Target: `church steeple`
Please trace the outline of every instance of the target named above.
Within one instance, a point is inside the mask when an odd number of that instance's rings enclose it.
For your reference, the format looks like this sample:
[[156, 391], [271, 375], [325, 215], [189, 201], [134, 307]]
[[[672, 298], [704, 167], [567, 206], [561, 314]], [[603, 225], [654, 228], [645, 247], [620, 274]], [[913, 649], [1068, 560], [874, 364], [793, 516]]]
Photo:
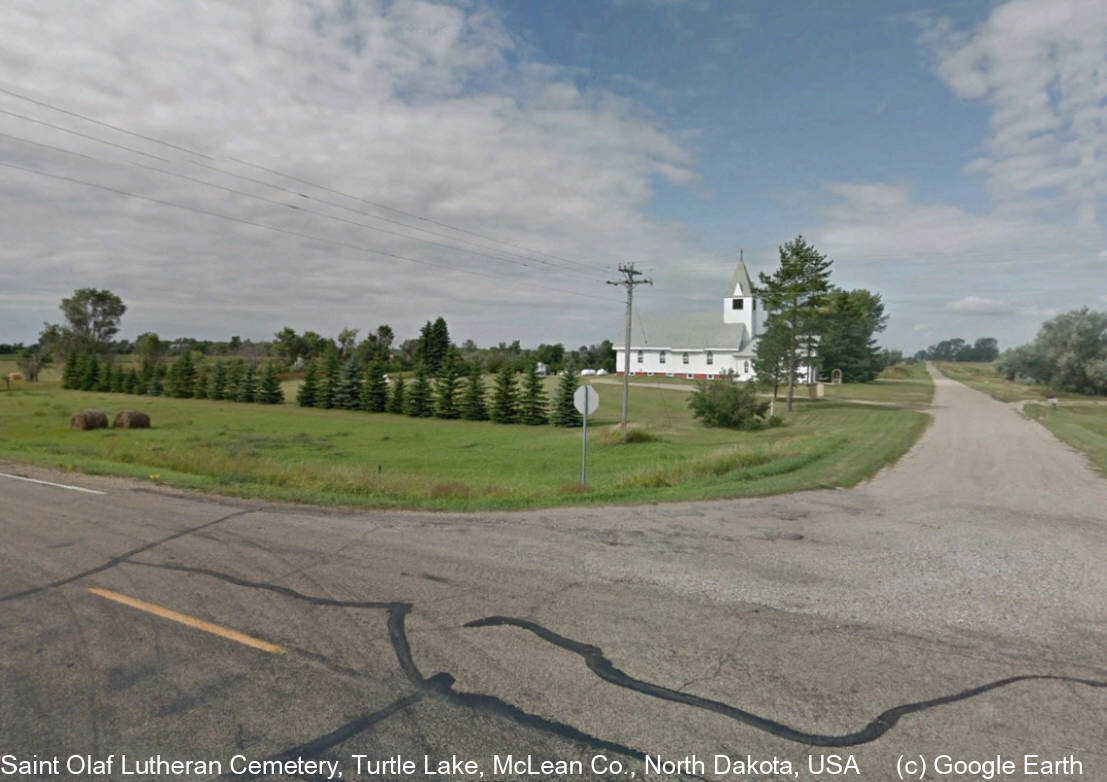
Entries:
[[744, 261], [744, 251], [740, 248], [740, 258], [730, 282], [724, 300], [723, 323], [742, 324], [745, 328], [745, 334], [742, 342], [743, 346], [750, 340], [757, 336], [763, 313], [757, 313], [758, 305], [749, 273]]
[[744, 250], [740, 248], [740, 258], [727, 290], [726, 297], [749, 297], [753, 295], [753, 286], [746, 266], [744, 262]]

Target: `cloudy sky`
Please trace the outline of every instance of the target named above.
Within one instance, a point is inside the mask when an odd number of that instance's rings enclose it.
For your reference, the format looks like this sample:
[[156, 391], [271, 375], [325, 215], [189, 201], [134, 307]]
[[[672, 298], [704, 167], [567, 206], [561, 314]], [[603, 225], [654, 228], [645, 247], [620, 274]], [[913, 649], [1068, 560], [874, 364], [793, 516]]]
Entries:
[[996, 336], [1004, 347], [1030, 339], [1044, 318], [1082, 305], [1107, 309], [1107, 15], [1095, 0], [777, 2], [773, 0], [474, 0], [467, 2], [268, 0], [264, 3], [11, 0], [0, 9], [0, 341], [33, 341], [43, 321], [59, 320], [58, 301], [77, 287], [110, 288], [128, 303], [122, 334], [264, 339], [285, 325], [327, 333], [390, 323], [402, 339], [441, 313], [456, 340], [589, 343], [619, 334], [622, 291], [606, 284], [620, 262], [634, 261], [656, 284], [639, 292], [637, 332], [648, 336], [650, 319], [674, 312], [718, 309], [740, 247], [753, 272], [773, 270], [777, 246], [800, 232], [835, 260], [835, 283], [880, 291], [892, 317], [884, 342], [910, 351], [948, 337]]

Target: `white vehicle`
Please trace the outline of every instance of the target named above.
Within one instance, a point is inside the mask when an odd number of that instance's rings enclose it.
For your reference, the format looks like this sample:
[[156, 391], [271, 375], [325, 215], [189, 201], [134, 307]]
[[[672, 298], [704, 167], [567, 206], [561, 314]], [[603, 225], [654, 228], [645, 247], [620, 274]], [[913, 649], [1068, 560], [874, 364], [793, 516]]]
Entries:
[[588, 368], [580, 370], [581, 376], [592, 376], [597, 374], [596, 370]]
[[608, 373], [606, 369], [601, 368], [597, 370], [596, 370], [595, 374], [598, 375], [607, 375]]

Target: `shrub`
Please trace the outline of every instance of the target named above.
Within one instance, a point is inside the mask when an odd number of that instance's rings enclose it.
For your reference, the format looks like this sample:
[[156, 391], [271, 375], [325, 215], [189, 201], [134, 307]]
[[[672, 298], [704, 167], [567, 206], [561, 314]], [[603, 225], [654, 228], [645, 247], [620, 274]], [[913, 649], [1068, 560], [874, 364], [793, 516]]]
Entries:
[[698, 382], [696, 390], [690, 395], [689, 404], [694, 418], [702, 419], [705, 426], [730, 428], [744, 430], [758, 429], [765, 425], [765, 419], [770, 402], [758, 400], [752, 382], [744, 384], [736, 383], [730, 375], [720, 375], [714, 380]]
[[615, 425], [602, 431], [599, 437], [599, 444], [604, 445], [618, 445], [640, 443], [654, 442], [659, 439], [656, 435], [639, 426], [631, 424], [624, 431], [620, 425]]

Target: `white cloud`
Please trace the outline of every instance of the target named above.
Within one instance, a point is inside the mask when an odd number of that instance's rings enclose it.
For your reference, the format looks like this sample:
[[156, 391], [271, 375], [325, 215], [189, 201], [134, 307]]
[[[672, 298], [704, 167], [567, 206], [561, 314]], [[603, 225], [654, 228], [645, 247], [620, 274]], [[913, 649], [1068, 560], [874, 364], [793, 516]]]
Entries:
[[861, 262], [909, 259], [956, 265], [971, 260], [998, 262], [1016, 262], [1040, 257], [1043, 252], [1056, 252], [1062, 237], [1068, 244], [1072, 238], [1058, 227], [1028, 219], [998, 214], [977, 215], [948, 204], [916, 201], [906, 187], [884, 183], [850, 183], [836, 182], [827, 184], [828, 192], [836, 199], [824, 210], [822, 227], [818, 235], [821, 245], [834, 256]]
[[969, 169], [987, 175], [993, 195], [1000, 204], [1026, 202], [1065, 209], [1083, 229], [1095, 228], [1107, 181], [1107, 66], [1107, 16], [1101, 3], [1084, 0], [1015, 0], [995, 6], [986, 21], [970, 32], [955, 30], [947, 19], [928, 25], [923, 37], [936, 56], [936, 71], [962, 99], [983, 101], [991, 108], [991, 134], [985, 143], [986, 154], [974, 162]]
[[[169, 334], [265, 336], [285, 324], [332, 333], [347, 325], [364, 329], [390, 321], [402, 336], [442, 313], [458, 338], [600, 340], [619, 319], [618, 292], [602, 283], [617, 260], [647, 257], [679, 258], [695, 255], [677, 228], [656, 223], [644, 216], [656, 179], [681, 185], [695, 180], [694, 159], [672, 135], [635, 102], [602, 90], [579, 90], [571, 72], [529, 59], [492, 11], [429, 2], [377, 3], [275, 1], [256, 7], [235, 3], [23, 2], [0, 5], [0, 85], [138, 132], [212, 154], [214, 165], [265, 181], [281, 181], [292, 194], [223, 176], [195, 164], [213, 164], [0, 94], [0, 107], [169, 158], [171, 163], [140, 157], [0, 114], [0, 131], [112, 161], [140, 161], [302, 208], [298, 211], [136, 169], [74, 158], [0, 137], [0, 160], [334, 240], [339, 244], [284, 235], [4, 169], [0, 229], [8, 244], [0, 255], [0, 331], [30, 337], [44, 318], [57, 319], [55, 306], [31, 315], [7, 306], [22, 295], [58, 300], [77, 286], [110, 287], [133, 305], [124, 320], [124, 333], [154, 328]], [[518, 251], [229, 162], [234, 157], [284, 171], [368, 201], [379, 202], [558, 257], [530, 257], [524, 267], [308, 214], [303, 207], [410, 235], [417, 232], [375, 218], [404, 220], [454, 237], [430, 237], [518, 261]], [[432, 264], [420, 266], [344, 246], [372, 247]], [[600, 297], [600, 302], [571, 295], [574, 291]]]
[[993, 315], [998, 314], [1009, 314], [1017, 308], [1012, 304], [984, 297], [968, 296], [946, 304], [945, 309], [951, 311], [964, 313]]

